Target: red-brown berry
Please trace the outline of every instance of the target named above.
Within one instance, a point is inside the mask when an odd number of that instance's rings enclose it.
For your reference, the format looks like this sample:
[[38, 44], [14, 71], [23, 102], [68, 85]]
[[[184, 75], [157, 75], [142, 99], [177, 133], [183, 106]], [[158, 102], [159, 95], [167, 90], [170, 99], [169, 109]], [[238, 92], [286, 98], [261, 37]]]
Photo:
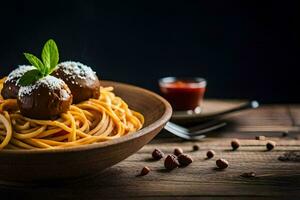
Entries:
[[171, 154], [167, 156], [164, 162], [164, 165], [166, 169], [171, 170], [172, 170], [178, 167], [179, 166], [179, 162], [176, 156], [175, 155], [171, 155]]
[[209, 150], [206, 154], [208, 159], [213, 158], [215, 154], [215, 151], [211, 150]]
[[239, 140], [237, 139], [235, 139], [231, 141], [231, 145], [233, 150], [237, 150], [239, 148], [240, 144]]
[[193, 151], [198, 151], [200, 149], [199, 145], [195, 144], [194, 146], [193, 144]]
[[218, 159], [216, 162], [217, 167], [220, 169], [226, 169], [229, 165], [228, 161], [224, 159]]
[[178, 147], [174, 149], [174, 155], [178, 156], [183, 153], [183, 150], [180, 148]]
[[151, 171], [149, 167], [145, 166], [144, 166], [141, 171], [140, 175], [143, 176], [147, 175], [150, 171]]
[[266, 137], [264, 136], [256, 136], [255, 139], [258, 140], [266, 140]]
[[266, 147], [268, 151], [270, 151], [274, 149], [276, 145], [277, 144], [273, 141], [269, 141], [266, 143]]
[[192, 157], [190, 155], [186, 154], [182, 154], [178, 156], [178, 160], [181, 166], [186, 166], [192, 163], [193, 161]]
[[153, 159], [158, 160], [159, 160], [164, 157], [164, 153], [160, 150], [158, 149], [154, 149], [152, 153], [152, 155]]

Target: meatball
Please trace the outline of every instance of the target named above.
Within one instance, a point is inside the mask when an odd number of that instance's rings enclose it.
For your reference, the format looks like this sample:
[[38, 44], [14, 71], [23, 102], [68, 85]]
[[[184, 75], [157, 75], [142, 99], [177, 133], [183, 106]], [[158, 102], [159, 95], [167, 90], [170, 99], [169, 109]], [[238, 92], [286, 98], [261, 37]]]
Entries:
[[19, 89], [18, 80], [22, 77], [25, 72], [35, 69], [33, 66], [29, 66], [24, 65], [20, 66], [11, 72], [8, 76], [3, 85], [3, 87], [1, 91], [1, 94], [4, 99], [16, 99], [18, 95]]
[[95, 98], [95, 99], [99, 98], [100, 94], [100, 82], [95, 72], [89, 67], [81, 63], [68, 61], [69, 62], [63, 62], [59, 64], [56, 68], [56, 70], [51, 74], [54, 76], [61, 79], [67, 84], [71, 91], [73, 96], [73, 101], [74, 103], [78, 103], [89, 99], [90, 98]]
[[54, 119], [60, 114], [69, 110], [70, 106], [72, 103], [72, 95], [70, 90], [66, 84], [61, 80], [55, 77], [49, 75], [37, 81], [33, 85], [25, 86], [21, 86], [19, 90], [17, 102], [20, 110], [21, 114], [27, 117], [35, 119]]

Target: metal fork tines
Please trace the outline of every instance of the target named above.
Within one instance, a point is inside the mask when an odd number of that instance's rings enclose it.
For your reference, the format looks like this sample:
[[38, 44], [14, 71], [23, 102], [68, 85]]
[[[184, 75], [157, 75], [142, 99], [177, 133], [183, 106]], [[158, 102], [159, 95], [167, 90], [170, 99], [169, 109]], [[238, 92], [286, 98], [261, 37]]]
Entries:
[[177, 124], [170, 122], [168, 122], [164, 128], [171, 133], [181, 138], [188, 140], [197, 140], [202, 139], [207, 136], [204, 134], [217, 129], [218, 129], [227, 125], [227, 123], [226, 122], [214, 121], [210, 121], [200, 125], [189, 128], [186, 128]]

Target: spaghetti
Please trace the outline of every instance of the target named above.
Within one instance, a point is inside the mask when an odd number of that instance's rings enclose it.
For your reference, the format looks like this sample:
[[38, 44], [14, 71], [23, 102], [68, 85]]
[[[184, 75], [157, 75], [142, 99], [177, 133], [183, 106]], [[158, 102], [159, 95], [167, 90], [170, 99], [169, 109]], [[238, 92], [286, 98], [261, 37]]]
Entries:
[[[99, 99], [90, 99], [77, 104], [73, 104], [66, 113], [62, 113], [58, 119], [54, 120], [41, 120], [31, 119], [24, 116], [19, 111], [16, 99], [4, 99], [0, 95], [0, 150], [4, 148], [9, 149], [39, 149], [60, 148], [71, 147], [79, 145], [90, 144], [109, 140], [121, 137], [125, 135], [133, 133], [142, 128], [144, 121], [143, 115], [128, 108], [126, 102], [114, 94], [112, 87], [101, 87]], [[0, 91], [2, 90], [4, 82], [6, 78], [0, 79]]]

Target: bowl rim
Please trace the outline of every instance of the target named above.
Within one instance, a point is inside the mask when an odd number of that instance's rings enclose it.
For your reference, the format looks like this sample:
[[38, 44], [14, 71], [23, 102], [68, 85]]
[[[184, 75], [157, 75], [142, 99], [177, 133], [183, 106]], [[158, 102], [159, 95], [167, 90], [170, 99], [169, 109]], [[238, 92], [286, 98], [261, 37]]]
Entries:
[[172, 108], [168, 101], [159, 95], [153, 92], [143, 88], [129, 84], [107, 80], [102, 80], [99, 82], [103, 82], [108, 85], [110, 84], [127, 86], [139, 91], [147, 94], [154, 97], [163, 103], [165, 111], [161, 117], [157, 120], [147, 126], [132, 134], [126, 135], [122, 137], [115, 139], [99, 143], [95, 143], [91, 144], [81, 145], [73, 147], [62, 148], [52, 149], [22, 149], [18, 150], [8, 149], [4, 149], [0, 150], [0, 156], [10, 154], [8, 155], [12, 155], [43, 154], [55, 154], [71, 152], [79, 152], [101, 148], [116, 145], [130, 141], [142, 136], [148, 134], [154, 130], [165, 124], [171, 118], [172, 114]]

